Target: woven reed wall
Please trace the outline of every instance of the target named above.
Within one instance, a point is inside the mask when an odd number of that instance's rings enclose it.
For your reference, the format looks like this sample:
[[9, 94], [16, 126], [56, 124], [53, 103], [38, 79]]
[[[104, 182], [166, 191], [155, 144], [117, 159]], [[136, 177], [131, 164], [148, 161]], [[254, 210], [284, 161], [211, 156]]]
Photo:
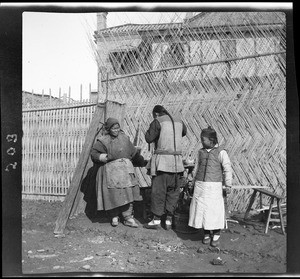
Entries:
[[[220, 144], [224, 144], [231, 158], [234, 177], [233, 185], [261, 185], [270, 186], [276, 193], [285, 195], [286, 189], [286, 149], [285, 126], [286, 117], [285, 112], [285, 80], [279, 81], [274, 79], [272, 83], [262, 79], [256, 88], [232, 88], [232, 83], [223, 83], [224, 90], [210, 91], [210, 96], [201, 94], [190, 96], [179, 94], [177, 86], [168, 95], [162, 96], [149, 92], [148, 98], [135, 98], [140, 101], [127, 106], [126, 115], [123, 128], [133, 141], [140, 121], [140, 128], [139, 144], [142, 148], [142, 153], [147, 159], [151, 155], [144, 139], [144, 135], [152, 119], [151, 112], [155, 104], [163, 104], [170, 113], [180, 115], [187, 126], [188, 131], [183, 143], [185, 159], [190, 154], [194, 159], [198, 149], [201, 148], [200, 135], [200, 130], [210, 124], [217, 130]], [[23, 152], [22, 173], [23, 197], [30, 199], [63, 200], [67, 192], [94, 110], [94, 106], [84, 106], [76, 108], [52, 109], [23, 112]], [[252, 190], [234, 190], [228, 199], [229, 210], [244, 210]], [[150, 179], [142, 167], [138, 171], [141, 187], [150, 186]], [[132, 83], [138, 87], [138, 76], [117, 81], [127, 84], [118, 87], [128, 89]], [[140, 76], [140, 83], [145, 83], [145, 76]], [[133, 86], [129, 92], [136, 92]], [[114, 96], [109, 95], [109, 100]]]
[[22, 165], [22, 192], [23, 198], [32, 199], [59, 200], [63, 200], [69, 187], [85, 138], [91, 120], [94, 112], [95, 106], [80, 106], [76, 108], [53, 109], [30, 111], [23, 111], [23, 137], [22, 146], [23, 150]]
[[[286, 105], [286, 88], [284, 72], [280, 70], [277, 74], [265, 76], [253, 76], [246, 81], [242, 78], [234, 80], [223, 79], [219, 78], [202, 80], [192, 80], [184, 82], [175, 82], [171, 79], [166, 79], [157, 83], [153, 82], [153, 74], [148, 74], [116, 80], [109, 82], [109, 99], [125, 100], [133, 104], [127, 107], [124, 131], [134, 138], [139, 120], [141, 127], [140, 146], [142, 146], [142, 154], [147, 158], [151, 157], [147, 144], [144, 139], [144, 135], [152, 119], [152, 110], [155, 104], [162, 104], [172, 114], [179, 114], [187, 126], [187, 134], [183, 141], [183, 156], [195, 158], [197, 151], [201, 148], [200, 131], [210, 125], [218, 132], [219, 143], [227, 149], [232, 162], [233, 174], [233, 185], [260, 185], [270, 187], [275, 193], [286, 196]], [[245, 210], [252, 190], [233, 190], [228, 199], [229, 210]], [[175, 77], [178, 75], [189, 76], [190, 69], [181, 70], [172, 70]], [[146, 174], [144, 169], [141, 169], [141, 180], [146, 184], [150, 182]], [[263, 197], [263, 203], [267, 204], [269, 197]], [[253, 207], [258, 206], [257, 200]]]
[[[191, 155], [194, 159], [198, 149], [201, 148], [200, 135], [201, 130], [209, 125], [213, 126], [218, 133], [219, 141], [228, 150], [232, 163], [234, 179], [233, 185], [259, 185], [268, 186], [278, 194], [286, 195], [286, 110], [285, 103], [286, 99], [285, 18], [283, 13], [240, 13], [237, 18], [235, 13], [213, 13], [188, 26], [182, 31], [182, 24], [166, 25], [164, 36], [156, 30], [151, 26], [134, 26], [135, 32], [130, 39], [132, 26], [128, 25], [119, 28], [104, 30], [99, 46], [108, 48], [104, 53], [108, 53], [111, 46], [116, 50], [122, 45], [123, 57], [115, 56], [103, 60], [110, 78], [102, 81], [104, 100], [107, 93], [110, 100], [126, 102], [126, 116], [123, 128], [133, 141], [140, 120], [140, 144], [143, 155], [147, 158], [151, 155], [144, 139], [144, 135], [152, 119], [151, 111], [156, 104], [164, 105], [170, 113], [179, 114], [187, 126], [188, 132], [184, 140], [184, 157]], [[24, 156], [23, 165], [23, 196], [31, 198], [63, 198], [69, 185], [92, 114], [92, 107], [69, 110], [23, 113], [24, 140], [23, 145]], [[252, 190], [233, 190], [228, 199], [229, 210], [245, 210]], [[125, 47], [121, 40], [134, 40], [138, 33], [139, 40], [148, 39], [136, 50], [139, 55], [129, 56], [133, 46]], [[139, 169], [141, 188], [150, 184], [150, 178], [146, 174], [144, 169]], [[178, 51], [170, 44], [176, 41], [184, 45], [184, 56], [178, 55]], [[183, 68], [166, 69], [165, 68], [180, 66]], [[265, 205], [269, 198], [265, 197], [263, 201]], [[59, 152], [62, 145], [65, 153]], [[190, 66], [196, 63], [202, 64], [197, 66]], [[119, 31], [127, 37], [119, 35]], [[234, 16], [236, 21], [231, 21]]]
[[[198, 149], [201, 148], [200, 131], [209, 125], [213, 126], [218, 132], [220, 144], [224, 144], [231, 157], [234, 177], [233, 185], [258, 185], [269, 186], [275, 193], [286, 195], [286, 142], [285, 133], [286, 117], [285, 113], [286, 77], [286, 25], [284, 13], [268, 12], [204, 12], [186, 20], [179, 20], [174, 24], [167, 13], [161, 13], [161, 21], [154, 25], [149, 24], [123, 25], [97, 31], [95, 35], [98, 48], [98, 63], [102, 65], [102, 69], [110, 77], [102, 80], [103, 87], [107, 89], [110, 100], [124, 101], [131, 106], [127, 110], [126, 132], [133, 135], [139, 118], [143, 135], [152, 119], [151, 112], [155, 104], [164, 105], [171, 113], [180, 115], [189, 129], [184, 141], [184, 157], [191, 155], [194, 159]], [[234, 190], [228, 199], [229, 209], [234, 210], [244, 210], [252, 190]], [[150, 156], [145, 141], [141, 138], [141, 143], [145, 157]], [[264, 197], [263, 202], [267, 203], [270, 198]]]

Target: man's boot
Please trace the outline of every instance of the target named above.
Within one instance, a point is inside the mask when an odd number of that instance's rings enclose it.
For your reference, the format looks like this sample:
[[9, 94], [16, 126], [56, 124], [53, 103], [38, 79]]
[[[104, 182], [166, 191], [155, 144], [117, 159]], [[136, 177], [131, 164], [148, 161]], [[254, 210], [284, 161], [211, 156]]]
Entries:
[[156, 216], [154, 216], [152, 220], [148, 223], [144, 225], [144, 228], [149, 229], [158, 229], [160, 227], [161, 221], [160, 217]]

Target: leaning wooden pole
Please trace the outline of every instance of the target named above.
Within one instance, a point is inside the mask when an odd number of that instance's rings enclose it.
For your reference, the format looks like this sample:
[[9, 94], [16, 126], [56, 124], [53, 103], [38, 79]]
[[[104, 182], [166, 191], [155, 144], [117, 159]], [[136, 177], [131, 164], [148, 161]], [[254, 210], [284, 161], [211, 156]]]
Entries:
[[90, 150], [94, 142], [95, 136], [97, 132], [100, 125], [100, 121], [103, 117], [105, 104], [98, 104], [95, 110], [94, 115], [92, 120], [88, 131], [86, 137], [74, 174], [70, 184], [68, 192], [65, 198], [62, 210], [61, 210], [57, 219], [55, 223], [55, 227], [54, 234], [63, 234], [64, 230], [75, 200], [77, 195], [84, 172], [89, 158]]
[[[62, 235], [68, 220], [72, 214], [76, 214], [78, 212], [77, 208], [83, 198], [79, 190], [80, 186], [88, 165], [89, 161], [90, 151], [95, 140], [96, 136], [99, 132], [100, 122], [105, 123], [105, 116], [107, 108], [107, 101], [104, 103], [100, 103], [100, 98], [99, 97], [102, 92], [102, 88], [101, 85], [98, 89], [98, 100], [92, 120], [88, 131], [85, 140], [78, 162], [76, 167], [69, 187], [68, 192], [65, 198], [63, 207], [55, 223], [55, 227], [54, 234]], [[70, 87], [69, 92], [70, 94]]]

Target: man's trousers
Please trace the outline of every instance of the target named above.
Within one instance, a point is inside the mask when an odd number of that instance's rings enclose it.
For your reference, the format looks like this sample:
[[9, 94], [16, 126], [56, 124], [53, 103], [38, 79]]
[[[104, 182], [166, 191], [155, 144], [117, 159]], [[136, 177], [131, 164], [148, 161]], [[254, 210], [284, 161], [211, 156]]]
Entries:
[[[157, 172], [157, 175], [152, 177], [151, 200], [151, 212], [157, 216], [161, 216], [165, 214], [169, 215], [173, 215], [176, 208], [179, 197], [180, 192], [181, 174], [179, 173], [161, 172]], [[175, 179], [177, 180], [175, 184]]]

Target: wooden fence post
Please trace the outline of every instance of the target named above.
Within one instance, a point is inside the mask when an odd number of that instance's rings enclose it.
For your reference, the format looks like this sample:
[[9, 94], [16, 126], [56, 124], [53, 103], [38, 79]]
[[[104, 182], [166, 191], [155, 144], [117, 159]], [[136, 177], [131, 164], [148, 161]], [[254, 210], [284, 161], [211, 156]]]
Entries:
[[69, 92], [68, 99], [68, 103], [70, 103], [71, 95], [71, 87], [69, 85]]
[[82, 83], [80, 86], [80, 101], [82, 104]]
[[[103, 89], [102, 80], [100, 80], [98, 86], [98, 90], [97, 103], [100, 103], [101, 99], [101, 95], [103, 95], [102, 92], [103, 94]], [[103, 77], [101, 76], [103, 75], [99, 75], [99, 78]]]
[[91, 97], [91, 83], [89, 83], [89, 96], [88, 94], [89, 97], [88, 98], [90, 103]]
[[31, 97], [31, 106], [35, 105], [34, 104], [34, 92], [32, 88]]

